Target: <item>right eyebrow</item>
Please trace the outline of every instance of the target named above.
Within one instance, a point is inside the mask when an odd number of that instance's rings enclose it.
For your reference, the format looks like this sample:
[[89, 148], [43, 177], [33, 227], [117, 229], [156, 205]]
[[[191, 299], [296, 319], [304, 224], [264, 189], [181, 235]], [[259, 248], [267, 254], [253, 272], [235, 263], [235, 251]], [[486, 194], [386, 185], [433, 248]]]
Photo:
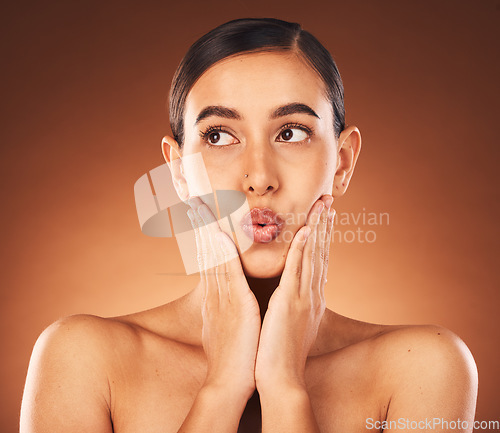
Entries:
[[208, 106], [202, 109], [198, 115], [195, 122], [195, 126], [202, 120], [211, 116], [215, 116], [230, 119], [241, 120], [242, 118], [240, 114], [234, 109], [218, 105], [214, 106]]
[[291, 114], [300, 113], [306, 114], [320, 119], [320, 117], [312, 108], [305, 104], [297, 102], [293, 102], [295, 103], [290, 103], [279, 107], [271, 114], [270, 119], [276, 119], [280, 117], [284, 117]]

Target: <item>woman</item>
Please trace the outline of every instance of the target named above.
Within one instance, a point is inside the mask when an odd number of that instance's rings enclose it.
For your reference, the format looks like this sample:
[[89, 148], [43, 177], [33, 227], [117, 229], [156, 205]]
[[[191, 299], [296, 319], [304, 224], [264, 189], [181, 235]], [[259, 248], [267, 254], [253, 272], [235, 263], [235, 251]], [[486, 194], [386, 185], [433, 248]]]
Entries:
[[[326, 49], [299, 25], [272, 19], [247, 19], [228, 22], [205, 35], [190, 48], [174, 76], [170, 98], [170, 117], [173, 137], [165, 137], [161, 147], [179, 197], [191, 206], [188, 213], [196, 234], [200, 281], [190, 293], [164, 306], [125, 316], [109, 318], [81, 315], [61, 319], [45, 330], [37, 341], [30, 363], [21, 413], [21, 432], [254, 432], [294, 432], [411, 431], [422, 429], [472, 431], [477, 391], [477, 374], [474, 361], [465, 344], [452, 332], [436, 326], [386, 326], [360, 322], [342, 316], [325, 307], [324, 293], [335, 200], [345, 193], [360, 151], [361, 139], [357, 127], [345, 127], [342, 84], [335, 64]], [[247, 249], [235, 244], [230, 232], [219, 227], [216, 209], [206, 204], [195, 194], [207, 186], [199, 172], [189, 172], [181, 160], [189, 155], [201, 155], [212, 190], [234, 190], [244, 195], [251, 210], [235, 229], [252, 241]]]

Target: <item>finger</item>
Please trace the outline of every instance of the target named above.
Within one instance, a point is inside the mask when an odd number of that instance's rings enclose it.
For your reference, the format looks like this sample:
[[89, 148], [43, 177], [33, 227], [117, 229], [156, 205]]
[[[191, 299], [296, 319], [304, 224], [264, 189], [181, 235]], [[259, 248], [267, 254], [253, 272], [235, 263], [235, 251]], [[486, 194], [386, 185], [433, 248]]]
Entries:
[[215, 261], [213, 269], [210, 271], [214, 273], [219, 295], [219, 300], [221, 304], [230, 302], [228, 286], [230, 280], [230, 276], [226, 264], [226, 260], [223, 249], [223, 246], [217, 235], [222, 232], [217, 219], [207, 205], [204, 204], [199, 207], [199, 212], [204, 222], [204, 228], [206, 229], [207, 235]]
[[206, 287], [206, 304], [209, 309], [214, 309], [218, 308], [219, 300], [218, 286], [213, 268], [214, 259], [212, 250], [208, 236], [208, 232], [203, 220], [200, 215], [197, 208], [194, 212], [195, 221], [199, 229], [200, 249], [201, 263], [203, 267], [202, 269], [204, 274]]
[[288, 292], [290, 296], [299, 297], [299, 292], [302, 270], [302, 258], [306, 242], [311, 233], [311, 228], [307, 225], [301, 228], [295, 235], [288, 252], [283, 272], [280, 281], [279, 287]]
[[324, 278], [325, 268], [325, 262], [329, 240], [327, 238], [328, 234], [327, 230], [328, 222], [328, 217], [333, 198], [329, 195], [321, 197], [325, 205], [325, 206], [320, 216], [320, 219], [316, 229], [317, 237], [317, 241], [315, 247], [315, 257], [314, 261], [315, 265], [312, 287], [313, 293], [319, 296], [322, 286], [322, 279]]
[[201, 253], [202, 248], [201, 243], [199, 228], [194, 215], [194, 211], [192, 209], [188, 209], [187, 214], [192, 226], [195, 235], [196, 251], [196, 257], [201, 280], [204, 282], [205, 276], [203, 270], [203, 261]]
[[190, 209], [186, 212], [189, 218], [195, 235], [196, 251], [196, 256], [200, 277], [200, 283], [202, 287], [202, 304], [204, 305], [206, 300], [207, 292], [206, 278], [204, 270], [204, 265], [203, 258], [201, 253], [202, 249], [199, 226], [196, 221], [193, 209]]
[[220, 301], [227, 300], [230, 302], [231, 296], [235, 297], [242, 293], [242, 289], [245, 288], [250, 292], [242, 267], [239, 255], [236, 247], [230, 236], [223, 232], [220, 227], [217, 219], [209, 208], [203, 201], [194, 199], [193, 205], [199, 205], [198, 209], [203, 221], [203, 228], [207, 233], [207, 238], [210, 242], [216, 258], [215, 275], [218, 286]]
[[219, 222], [207, 204], [203, 203], [197, 209], [200, 216], [202, 218], [204, 227], [207, 229], [208, 239], [212, 241], [212, 244], [214, 248], [214, 252], [221, 256], [219, 249], [214, 247], [217, 246], [218, 248], [218, 243], [215, 242], [215, 237], [217, 233], [222, 231], [219, 225]]
[[299, 293], [299, 296], [311, 296], [312, 281], [317, 268], [315, 250], [316, 252], [316, 246], [318, 242], [318, 233], [317, 228], [320, 223], [320, 218], [325, 207], [322, 200], [318, 200], [313, 207], [308, 219], [307, 223], [311, 230], [311, 234], [305, 246], [302, 264], [303, 272], [301, 277], [301, 281]]
[[201, 205], [204, 203], [202, 199], [198, 196], [192, 196], [187, 200], [187, 204], [194, 210], [192, 211], [196, 211], [199, 207]]
[[224, 267], [220, 270], [225, 274], [221, 275], [225, 280], [229, 301], [238, 299], [244, 293], [244, 290], [250, 291], [249, 287], [244, 274], [237, 249], [231, 238], [225, 233], [221, 231], [221, 232], [217, 234], [217, 238], [220, 243], [221, 248], [224, 258]]
[[224, 255], [220, 241], [217, 239], [216, 235], [221, 232], [221, 229], [216, 218], [210, 209], [206, 204], [202, 204], [198, 207], [198, 211], [203, 221], [211, 251], [212, 252], [213, 266], [208, 272], [213, 273], [216, 281], [219, 298], [219, 303], [229, 302], [228, 283], [228, 277], [226, 268]]
[[331, 236], [333, 227], [333, 223], [335, 214], [335, 210], [331, 207], [328, 217], [327, 230], [326, 228], [327, 234], [327, 241], [325, 247], [326, 248], [325, 252], [325, 256], [323, 266], [323, 270], [321, 283], [320, 288], [320, 297], [323, 302], [325, 300], [324, 293], [324, 288], [326, 284], [327, 280], [328, 269], [329, 261], [329, 257], [331, 242]]
[[216, 277], [217, 282], [219, 287], [219, 293], [221, 302], [225, 301], [230, 304], [229, 286], [231, 282], [231, 277], [227, 267], [227, 264], [225, 259], [224, 246], [222, 242], [217, 232], [215, 236], [212, 240], [218, 252], [217, 256]]

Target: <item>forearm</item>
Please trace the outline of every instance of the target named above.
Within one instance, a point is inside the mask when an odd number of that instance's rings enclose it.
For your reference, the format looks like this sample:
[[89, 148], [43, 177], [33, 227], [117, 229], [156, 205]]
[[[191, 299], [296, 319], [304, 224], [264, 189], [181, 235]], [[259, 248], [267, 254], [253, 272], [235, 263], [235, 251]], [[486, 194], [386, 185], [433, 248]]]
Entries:
[[306, 389], [301, 387], [283, 387], [268, 391], [259, 391], [261, 400], [262, 420], [262, 433], [320, 433], [320, 431], [313, 412], [309, 396]]
[[224, 389], [213, 386], [204, 386], [200, 390], [189, 413], [178, 432], [179, 433], [211, 433], [215, 432], [226, 433], [237, 433], [239, 422], [248, 399], [243, 394], [230, 392]]

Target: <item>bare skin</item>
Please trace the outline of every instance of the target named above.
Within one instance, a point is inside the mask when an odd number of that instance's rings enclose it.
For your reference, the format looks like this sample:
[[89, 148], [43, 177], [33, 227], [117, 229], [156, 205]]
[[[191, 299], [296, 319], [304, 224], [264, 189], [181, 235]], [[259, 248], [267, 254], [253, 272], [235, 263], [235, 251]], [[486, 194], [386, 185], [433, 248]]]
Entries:
[[[303, 374], [297, 371], [286, 381], [281, 373], [291, 367], [279, 362], [276, 377], [257, 372], [248, 333], [253, 321], [230, 321], [226, 311], [209, 318], [199, 306], [209, 302], [210, 294], [201, 290], [202, 280], [195, 290], [175, 301], [152, 310], [108, 319], [85, 315], [61, 319], [46, 330], [37, 342], [29, 371], [21, 421], [21, 432], [71, 431], [80, 432], [163, 432], [228, 431], [236, 432], [279, 431], [291, 419], [298, 417], [287, 429], [291, 431], [318, 431], [322, 432], [363, 431], [379, 422], [404, 419], [411, 421], [437, 418], [466, 420], [472, 426], [475, 405], [477, 381], [474, 362], [464, 343], [447, 329], [433, 326], [385, 326], [358, 322], [325, 309], [318, 330], [306, 356]], [[285, 279], [260, 280], [249, 278], [249, 282], [262, 300], [265, 292]], [[230, 270], [234, 286], [231, 292], [233, 309], [236, 302], [238, 286], [237, 258]], [[265, 350], [264, 331], [260, 330], [260, 308], [256, 305], [259, 350]], [[236, 352], [231, 353], [231, 332], [246, 344], [238, 344]], [[206, 331], [209, 321], [217, 336]], [[245, 316], [239, 308], [237, 317]], [[295, 428], [297, 422], [307, 426]], [[292, 383], [299, 376], [299, 385]], [[260, 393], [260, 402], [254, 389]]]
[[[28, 377], [21, 420], [21, 432], [93, 432], [97, 433], [156, 432], [178, 432], [202, 387], [207, 373], [207, 364], [201, 342], [201, 315], [192, 310], [194, 292], [177, 300], [151, 310], [126, 316], [106, 319], [87, 315], [74, 316], [59, 320], [45, 331], [37, 342]], [[366, 418], [379, 421], [403, 418], [413, 419], [439, 417], [472, 421], [475, 406], [477, 379], [472, 357], [462, 341], [448, 330], [434, 326], [384, 326], [359, 322], [339, 315], [326, 309], [313, 351], [315, 355], [307, 358], [306, 381], [315, 417], [321, 432], [366, 431]], [[256, 432], [259, 402], [252, 398], [247, 409], [241, 403], [234, 409], [244, 420], [239, 432]], [[226, 416], [233, 402], [221, 400], [220, 416]], [[286, 393], [280, 397], [286, 402]]]
[[[243, 55], [210, 68], [193, 87], [186, 102], [185, 145], [181, 148], [170, 136], [163, 140], [163, 153], [172, 170], [174, 184], [181, 199], [186, 199], [196, 187], [197, 179], [184, 177], [182, 170], [176, 170], [175, 160], [187, 154], [201, 152], [213, 190], [232, 189], [244, 192], [251, 206], [269, 206], [280, 212], [302, 215], [285, 227], [293, 235], [291, 241], [284, 238], [241, 252], [215, 222], [213, 211], [194, 197], [190, 217], [197, 237], [198, 260], [202, 263], [215, 256], [217, 265], [206, 271], [202, 265], [199, 284], [184, 297], [151, 310], [114, 318], [80, 315], [61, 319], [45, 330], [37, 341], [30, 364], [21, 412], [21, 432], [178, 432], [256, 432], [274, 432], [347, 432], [373, 430], [416, 431], [410, 427], [387, 428], [376, 422], [405, 420], [416, 422], [434, 418], [466, 421], [468, 426], [454, 431], [471, 431], [477, 392], [477, 373], [474, 361], [465, 344], [452, 332], [437, 326], [388, 326], [354, 321], [326, 308], [324, 299], [332, 224], [332, 202], [345, 193], [360, 150], [359, 130], [348, 126], [336, 140], [332, 130], [332, 113], [321, 82], [313, 70], [295, 57], [274, 53]], [[239, 116], [204, 119], [195, 126], [197, 116], [204, 107], [216, 104], [233, 109]], [[312, 107], [317, 116], [296, 112], [273, 117], [277, 107], [296, 102]], [[211, 121], [225, 127], [201, 139], [198, 127], [205, 129]], [[287, 138], [299, 137], [297, 144]]]

